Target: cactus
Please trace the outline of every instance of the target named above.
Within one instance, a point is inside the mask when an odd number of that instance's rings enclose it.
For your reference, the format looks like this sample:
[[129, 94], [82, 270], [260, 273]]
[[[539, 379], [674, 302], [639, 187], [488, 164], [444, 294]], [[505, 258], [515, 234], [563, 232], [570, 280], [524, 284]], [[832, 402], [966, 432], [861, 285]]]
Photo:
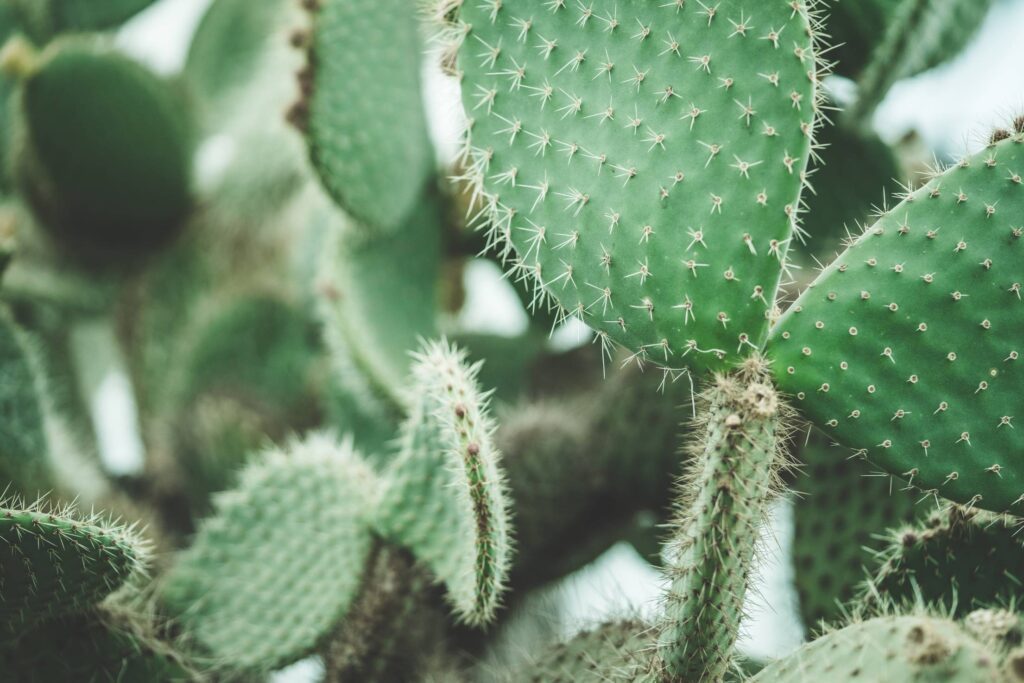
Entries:
[[419, 81], [420, 49], [415, 16], [402, 0], [314, 0], [306, 5], [311, 9], [312, 27], [308, 42], [308, 65], [299, 75], [302, 98], [292, 111], [293, 122], [306, 133], [311, 160], [326, 190], [338, 204], [360, 222], [387, 234], [409, 223], [431, 174], [433, 150], [428, 135]]
[[[13, 79], [0, 89], [0, 157], [16, 182], [0, 184], [0, 369], [0, 487], [29, 497], [52, 489], [53, 511], [8, 502], [0, 533], [10, 550], [0, 562], [0, 677], [22, 680], [262, 680], [305, 657], [319, 658], [326, 681], [695, 681], [1022, 680], [1018, 529], [1024, 486], [1019, 457], [1020, 226], [1024, 116], [994, 133], [985, 149], [916, 188], [908, 145], [886, 146], [864, 123], [893, 82], [957, 54], [980, 22], [991, 0], [430, 0], [418, 9], [407, 0], [211, 0], [181, 72], [165, 82], [99, 35], [147, 4], [147, 0], [0, 0], [0, 65]], [[740, 638], [767, 512], [794, 488], [796, 581], [811, 642], [779, 663], [751, 660]], [[566, 619], [575, 606], [550, 605], [596, 557], [614, 564], [629, 547], [663, 573], [663, 595], [651, 611]], [[73, 498], [151, 524], [158, 553], [106, 513], [80, 518], [66, 507]], [[844, 231], [874, 222], [816, 277]], [[501, 299], [530, 322], [477, 315], [480, 301], [502, 317]], [[826, 78], [833, 58], [858, 89]], [[474, 257], [505, 265], [510, 288]], [[835, 105], [848, 102], [836, 128], [820, 130]], [[908, 184], [889, 211], [889, 181]], [[811, 439], [790, 455], [795, 427]], [[449, 90], [456, 113], [435, 105]], [[802, 256], [793, 242], [816, 238]]]
[[[177, 232], [190, 206], [191, 131], [183, 106], [169, 86], [139, 64], [87, 40], [65, 40], [53, 44], [36, 57], [25, 44], [7, 45], [5, 68], [15, 71], [20, 80], [17, 114], [24, 133], [14, 161], [24, 194], [60, 246], [80, 258], [109, 258], [112, 253], [131, 257], [168, 242]], [[74, 126], [69, 124], [61, 112], [76, 111]]]
[[367, 517], [376, 497], [374, 477], [349, 444], [338, 445], [323, 436], [313, 436], [285, 451], [271, 450], [242, 471], [237, 488], [219, 495], [215, 501], [216, 513], [203, 524], [189, 550], [179, 558], [167, 576], [161, 594], [164, 602], [217, 665], [252, 671], [269, 670], [291, 662], [310, 652], [346, 612], [358, 591], [372, 543]]
[[768, 350], [775, 360], [780, 389], [796, 397], [796, 406], [845, 445], [856, 448], [881, 468], [924, 489], [933, 489], [946, 498], [996, 511], [1010, 510], [1024, 501], [1024, 474], [1011, 457], [1022, 444], [1012, 423], [1019, 400], [1017, 361], [1024, 317], [1018, 314], [1024, 271], [1013, 254], [1023, 247], [1016, 219], [1024, 202], [1024, 187], [1015, 169], [1024, 159], [1024, 129], [961, 162], [911, 194], [864, 234], [819, 276], [774, 328]]
[[72, 616], [48, 622], [24, 634], [12, 643], [0, 645], [0, 665], [10, 679], [32, 683], [73, 680], [115, 680], [127, 683], [145, 683], [151, 681], [185, 682], [197, 680], [198, 674], [182, 655], [150, 633], [151, 628], [140, 616], [114, 610], [87, 615]]
[[553, 296], [566, 314], [581, 317], [606, 339], [664, 366], [722, 369], [758, 349], [767, 332], [768, 316], [799, 211], [799, 198], [812, 145], [818, 96], [812, 19], [801, 4], [732, 1], [727, 8], [679, 11], [672, 2], [654, 6], [640, 2], [552, 3], [542, 12], [520, 3], [463, 3], [448, 33], [455, 36], [464, 107], [471, 120], [466, 145], [470, 182], [485, 204], [482, 214], [493, 242], [508, 243], [514, 276], [532, 281], [538, 297]]
[[877, 552], [876, 568], [864, 600], [868, 602], [879, 599], [912, 604], [917, 600], [944, 605], [953, 614], [961, 616], [974, 609], [995, 606], [1014, 607], [1024, 596], [1024, 588], [1018, 575], [1024, 559], [1024, 544], [1019, 536], [1020, 520], [953, 506], [947, 510], [935, 512], [920, 524], [893, 529], [888, 535], [886, 546]]
[[706, 422], [694, 426], [704, 437], [694, 445], [694, 461], [687, 475], [669, 550], [669, 577], [672, 582], [665, 598], [665, 613], [658, 638], [659, 666], [668, 680], [722, 680], [731, 665], [754, 551], [771, 494], [780, 490], [779, 472], [785, 464], [786, 408], [778, 400], [768, 376], [767, 369], [759, 359], [750, 359], [739, 377], [718, 377], [705, 394], [710, 407], [704, 413]]
[[825, 438], [815, 433], [800, 453], [805, 475], [792, 484], [798, 492], [794, 508], [795, 525], [793, 552], [796, 585], [804, 624], [811, 629], [823, 621], [833, 623], [842, 618], [842, 606], [852, 599], [873, 563], [872, 550], [879, 550], [883, 544], [879, 537], [889, 529], [908, 523], [928, 509], [927, 501], [915, 506], [916, 494], [905, 490], [900, 482], [876, 472], [862, 460], [839, 457]]
[[886, 616], [855, 623], [817, 639], [788, 657], [771, 664], [751, 680], [756, 683], [801, 683], [822, 680], [842, 682], [863, 680], [882, 681], [949, 681], [964, 682], [1001, 681], [998, 657], [972, 638], [956, 623], [936, 617], [922, 616]]
[[0, 503], [0, 536], [5, 550], [0, 555], [3, 601], [0, 611], [3, 639], [11, 639], [43, 620], [84, 611], [94, 607], [119, 588], [138, 579], [145, 571], [148, 553], [146, 543], [131, 529], [97, 515], [84, 517], [71, 507], [54, 507], [41, 500], [28, 506], [15, 499]]
[[48, 443], [44, 425], [44, 401], [39, 376], [25, 339], [5, 310], [0, 316], [0, 372], [2, 376], [0, 396], [0, 414], [2, 418], [0, 433], [0, 475], [7, 486], [13, 484], [15, 490], [29, 496], [41, 495], [54, 487], [54, 475], [48, 456]]
[[415, 358], [410, 415], [402, 426], [398, 441], [399, 454], [386, 474], [375, 523], [384, 536], [406, 546], [445, 583], [450, 603], [458, 617], [473, 625], [492, 620], [504, 588], [510, 562], [511, 547], [507, 494], [493, 438], [494, 426], [488, 414], [488, 394], [482, 394], [476, 382], [478, 366], [466, 366], [464, 355], [443, 342], [426, 346]]

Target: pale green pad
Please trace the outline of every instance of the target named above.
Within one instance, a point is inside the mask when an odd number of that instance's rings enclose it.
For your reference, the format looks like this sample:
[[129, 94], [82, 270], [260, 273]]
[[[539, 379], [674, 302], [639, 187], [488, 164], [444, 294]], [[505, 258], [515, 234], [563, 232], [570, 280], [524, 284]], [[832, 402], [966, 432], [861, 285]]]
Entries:
[[752, 679], [752, 683], [853, 683], [859, 681], [870, 681], [874, 683], [903, 683], [909, 681], [920, 683], [991, 683], [1002, 679], [997, 668], [997, 660], [953, 622], [938, 618], [911, 616], [882, 617], [855, 624], [823, 636], [804, 646], [791, 655], [768, 666]]
[[493, 440], [494, 426], [488, 414], [488, 394], [481, 392], [476, 380], [479, 366], [466, 366], [464, 353], [442, 342], [428, 344], [415, 358], [410, 412], [399, 435], [399, 455], [386, 475], [376, 524], [386, 537], [411, 549], [417, 558], [447, 587], [448, 597], [458, 617], [470, 624], [482, 624], [492, 619], [505, 586], [511, 555], [508, 501], [499, 455]]
[[473, 2], [464, 3], [454, 34], [463, 36], [459, 55], [464, 109], [472, 119], [469, 140], [472, 179], [488, 201], [492, 239], [513, 243], [513, 273], [538, 283], [572, 315], [579, 315], [601, 334], [662, 366], [723, 369], [757, 348], [767, 333], [767, 319], [790, 241], [814, 129], [816, 64], [806, 4], [781, 0], [729, 0], [706, 4], [636, 0]]
[[80, 517], [71, 509], [46, 510], [41, 504], [22, 509], [15, 501], [0, 505], [0, 639], [9, 638], [26, 626], [50, 617], [82, 611], [93, 607], [132, 578], [141, 574], [148, 555], [145, 544], [129, 530], [98, 517]]
[[238, 488], [215, 497], [216, 514], [202, 524], [192, 546], [181, 555], [167, 577], [162, 596], [187, 631], [219, 664], [236, 669], [269, 670], [293, 662], [311, 651], [343, 617], [359, 590], [372, 539], [365, 519], [375, 494], [373, 475], [348, 445], [338, 446], [324, 436], [314, 436], [283, 451], [270, 451], [241, 472]]
[[769, 346], [780, 388], [796, 397], [795, 406], [844, 445], [863, 451], [872, 462], [924, 489], [935, 489], [942, 497], [996, 511], [1024, 509], [1024, 431], [1016, 425], [1024, 414], [1022, 354], [1024, 347], [1024, 242], [1021, 219], [1024, 208], [1024, 134], [984, 149], [926, 185], [873, 226], [817, 279], [774, 328]]
[[605, 623], [593, 629], [579, 634], [567, 642], [559, 643], [540, 653], [525, 653], [534, 659], [530, 666], [516, 673], [514, 680], [523, 683], [550, 683], [555, 680], [577, 683], [627, 683], [652, 682], [656, 680], [646, 672], [647, 658], [644, 651], [648, 644], [644, 634], [651, 628], [639, 621]]
[[13, 486], [14, 491], [33, 496], [45, 493], [53, 487], [53, 475], [48, 458], [43, 412], [36, 374], [23, 339], [4, 309], [0, 314], [0, 487]]
[[312, 162], [329, 194], [351, 215], [370, 226], [390, 231], [402, 225], [416, 205], [433, 166], [433, 151], [428, 134], [420, 84], [421, 51], [414, 3], [407, 0], [319, 0], [313, 19], [313, 36], [310, 51], [310, 92], [307, 136]]

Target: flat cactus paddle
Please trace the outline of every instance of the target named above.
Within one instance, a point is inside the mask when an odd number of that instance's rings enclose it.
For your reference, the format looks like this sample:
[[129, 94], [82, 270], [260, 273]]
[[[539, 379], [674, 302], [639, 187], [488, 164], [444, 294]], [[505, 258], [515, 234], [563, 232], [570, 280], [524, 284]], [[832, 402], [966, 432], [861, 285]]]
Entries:
[[469, 125], [467, 177], [483, 200], [492, 240], [514, 246], [511, 269], [557, 300], [567, 315], [578, 315], [601, 335], [664, 367], [723, 369], [759, 347], [767, 333], [767, 320], [794, 228], [815, 125], [817, 72], [810, 3], [785, 0], [729, 0], [709, 4], [631, 0], [473, 2], [445, 15], [454, 22], [447, 31], [459, 46], [457, 63]]
[[1016, 427], [1024, 413], [1022, 354], [1024, 350], [1024, 184], [1024, 126], [1014, 134], [1000, 132], [995, 139], [1006, 137], [927, 183], [865, 232], [791, 307], [773, 330], [768, 347], [780, 389], [795, 397], [795, 406], [844, 445], [855, 448], [886, 471], [949, 499], [995, 511], [1024, 511], [1024, 431]]

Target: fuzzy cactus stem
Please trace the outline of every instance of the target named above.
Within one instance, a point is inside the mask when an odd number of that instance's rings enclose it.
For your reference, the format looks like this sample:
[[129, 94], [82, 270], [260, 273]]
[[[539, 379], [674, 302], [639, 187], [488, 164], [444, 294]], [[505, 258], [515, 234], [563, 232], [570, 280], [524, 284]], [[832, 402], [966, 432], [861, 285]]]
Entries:
[[654, 665], [662, 681], [722, 681], [730, 667], [742, 613], [743, 603], [760, 528], [773, 492], [780, 490], [779, 474], [785, 462], [788, 411], [771, 384], [767, 365], [761, 359], [751, 358], [734, 374], [717, 376], [703, 396], [706, 403], [694, 431], [704, 437], [694, 445], [694, 462], [680, 487], [680, 501], [669, 548], [668, 577], [671, 584], [665, 600]]

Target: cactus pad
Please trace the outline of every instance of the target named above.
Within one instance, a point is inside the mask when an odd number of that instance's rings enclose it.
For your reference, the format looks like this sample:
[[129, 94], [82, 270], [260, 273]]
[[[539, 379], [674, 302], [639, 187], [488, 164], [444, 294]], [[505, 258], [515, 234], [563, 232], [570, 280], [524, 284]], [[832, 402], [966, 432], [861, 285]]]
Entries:
[[[66, 40], [51, 44], [22, 83], [19, 111], [24, 120], [25, 139], [16, 163], [20, 181], [34, 209], [62, 247], [76, 256], [109, 257], [111, 253], [127, 254], [161, 245], [173, 236], [190, 207], [191, 135], [184, 107], [171, 87], [138, 63], [88, 41]], [[69, 111], [76, 112], [73, 121], [66, 118]]]
[[773, 329], [769, 347], [780, 389], [796, 397], [795, 406], [844, 445], [860, 450], [875, 464], [923, 489], [933, 489], [946, 498], [996, 511], [1024, 509], [1024, 432], [1014, 424], [1024, 412], [1024, 395], [1019, 391], [1024, 375], [1024, 229], [1019, 218], [1024, 210], [1024, 130], [970, 157], [918, 190], [869, 229], [816, 280]]
[[575, 683], [638, 683], [655, 681], [645, 671], [647, 657], [645, 651], [649, 644], [644, 636], [649, 627], [641, 622], [626, 621], [622, 622], [610, 622], [579, 634], [567, 642], [555, 645], [544, 652], [524, 671], [519, 671], [513, 680], [523, 683], [547, 683], [553, 681], [571, 681]]
[[870, 600], [875, 596], [912, 605], [919, 597], [929, 603], [939, 603], [959, 616], [977, 608], [996, 606], [1012, 607], [1021, 604], [1024, 591], [1019, 569], [1024, 566], [1024, 538], [1020, 536], [1021, 522], [1017, 519], [953, 506], [948, 510], [937, 512], [919, 524], [889, 531], [888, 545], [878, 552], [878, 560], [872, 588], [864, 598]]
[[56, 681], [117, 681], [121, 683], [149, 683], [153, 681], [172, 683], [195, 681], [198, 677], [168, 645], [157, 640], [122, 615], [86, 614], [49, 621], [26, 633], [8, 645], [0, 645], [0, 669], [9, 680], [25, 683], [50, 683]]
[[851, 625], [823, 636], [804, 646], [791, 655], [768, 666], [752, 679], [752, 683], [814, 683], [825, 680], [836, 683], [853, 683], [857, 681], [871, 681], [879, 683], [900, 683], [904, 681], [963, 683], [981, 683], [1001, 680], [997, 658], [970, 637], [955, 622], [923, 616], [878, 617]]
[[48, 458], [48, 447], [44, 426], [43, 408], [37, 382], [37, 376], [23, 338], [4, 310], [0, 315], [0, 479], [5, 487], [11, 483], [16, 491], [33, 497], [52, 489], [54, 476]]
[[815, 628], [821, 621], [833, 622], [842, 616], [840, 605], [850, 600], [867, 576], [867, 568], [873, 564], [870, 550], [881, 547], [879, 536], [912, 520], [915, 514], [916, 493], [902, 490], [902, 484], [891, 477], [877, 474], [871, 466], [861, 460], [847, 458], [819, 434], [815, 434], [801, 452], [806, 475], [798, 479], [793, 486], [801, 492], [795, 503], [795, 526], [793, 549], [796, 588], [799, 596], [801, 614], [806, 628]]
[[505, 587], [511, 552], [508, 503], [499, 454], [493, 442], [494, 425], [488, 414], [488, 394], [481, 392], [475, 379], [480, 366], [466, 366], [464, 353], [443, 342], [427, 344], [415, 358], [410, 414], [401, 429], [399, 455], [386, 475], [377, 523], [383, 535], [410, 548], [447, 588], [448, 598], [458, 616], [469, 624], [481, 624], [492, 620]]
[[314, 9], [308, 69], [299, 76], [305, 99], [296, 110], [298, 124], [305, 129], [312, 161], [326, 190], [340, 206], [361, 222], [384, 231], [392, 231], [405, 223], [422, 193], [433, 166], [433, 151], [428, 134], [420, 84], [421, 50], [415, 11], [406, 0], [316, 0], [306, 4]]
[[141, 575], [148, 557], [147, 545], [130, 530], [99, 517], [79, 517], [72, 508], [47, 510], [44, 502], [25, 507], [14, 501], [0, 502], [0, 639], [9, 638], [27, 625], [47, 618], [86, 610], [94, 606], [134, 577]]
[[270, 451], [242, 471], [238, 488], [215, 497], [216, 514], [202, 525], [193, 544], [171, 569], [163, 590], [163, 599], [178, 616], [185, 630], [219, 663], [245, 670], [270, 670], [294, 661], [311, 651], [343, 617], [358, 592], [371, 546], [371, 537], [365, 517], [375, 495], [374, 476], [347, 444], [339, 447], [324, 436], [314, 436], [283, 451]]
[[568, 315], [578, 315], [601, 335], [664, 367], [723, 368], [758, 348], [767, 333], [767, 321], [795, 223], [814, 131], [817, 103], [814, 25], [808, 2], [736, 0], [707, 4], [637, 0], [479, 2], [466, 0], [448, 32], [461, 42], [458, 59], [464, 109], [471, 119], [467, 144], [471, 180], [483, 198], [491, 239], [513, 245], [512, 271], [538, 286], [538, 296], [553, 296]]

